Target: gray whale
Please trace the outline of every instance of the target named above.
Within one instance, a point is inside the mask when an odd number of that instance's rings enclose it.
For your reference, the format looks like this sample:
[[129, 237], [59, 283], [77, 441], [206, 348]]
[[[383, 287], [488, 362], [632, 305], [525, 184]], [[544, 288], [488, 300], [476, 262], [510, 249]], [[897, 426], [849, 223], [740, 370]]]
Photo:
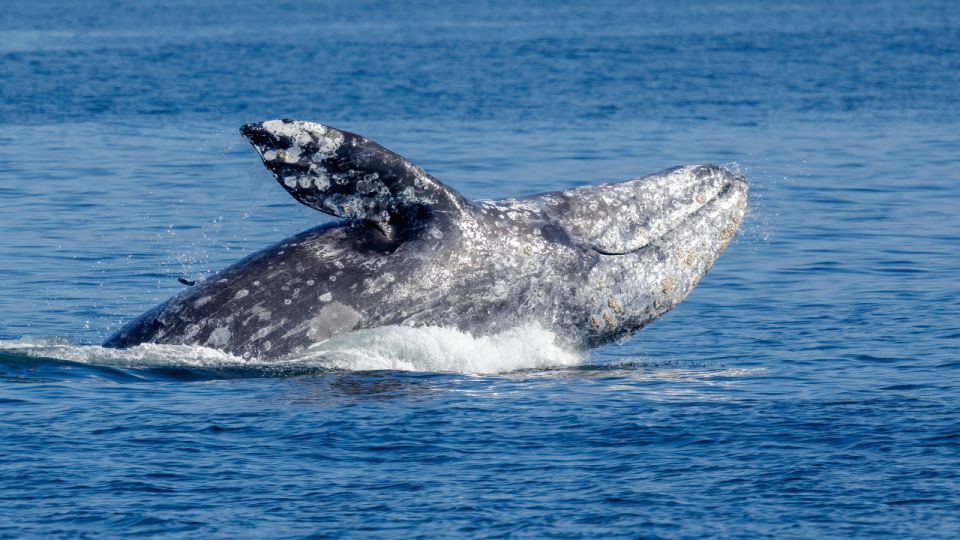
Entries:
[[245, 357], [275, 358], [353, 330], [392, 325], [453, 327], [477, 335], [490, 335], [531, 322], [553, 332], [565, 347], [593, 347], [629, 336], [679, 303], [701, 279], [737, 231], [747, 204], [747, 183], [741, 175], [715, 165], [690, 165], [620, 182], [495, 201], [469, 201], [407, 160], [362, 136], [311, 122], [274, 120], [242, 126], [241, 130], [282, 185], [297, 201], [343, 220], [306, 231], [249, 256], [140, 316], [105, 341], [105, 347], [127, 347], [145, 343], [202, 345]]

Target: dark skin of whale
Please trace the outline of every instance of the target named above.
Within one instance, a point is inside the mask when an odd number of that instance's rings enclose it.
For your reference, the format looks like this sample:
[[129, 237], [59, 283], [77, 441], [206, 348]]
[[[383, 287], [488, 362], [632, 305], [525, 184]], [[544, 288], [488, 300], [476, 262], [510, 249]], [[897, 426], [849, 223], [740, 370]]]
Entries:
[[105, 341], [106, 347], [129, 347], [145, 343], [199, 345], [250, 358], [280, 358], [349, 331], [391, 325], [452, 327], [476, 335], [489, 335], [533, 323], [554, 333], [561, 344], [584, 349], [627, 337], [681, 301], [713, 263], [738, 228], [746, 203], [746, 184], [742, 177], [724, 168], [708, 165], [679, 167], [646, 177], [517, 199], [472, 202], [400, 156], [359, 135], [308, 122], [277, 120], [244, 126], [241, 130], [279, 182], [297, 201], [343, 220], [303, 232], [247, 257], [138, 317]]

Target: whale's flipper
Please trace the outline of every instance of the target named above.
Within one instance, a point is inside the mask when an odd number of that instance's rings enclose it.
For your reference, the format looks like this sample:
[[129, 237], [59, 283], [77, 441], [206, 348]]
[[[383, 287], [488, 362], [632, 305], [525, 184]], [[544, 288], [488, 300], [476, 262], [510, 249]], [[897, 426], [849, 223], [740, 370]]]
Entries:
[[311, 122], [284, 120], [272, 120], [243, 126], [241, 132], [254, 146], [266, 166], [289, 193], [301, 203], [334, 216], [371, 221], [386, 232], [410, 222], [414, 218], [428, 213], [435, 216], [447, 214], [459, 215], [468, 204], [462, 196], [401, 156], [362, 136]]

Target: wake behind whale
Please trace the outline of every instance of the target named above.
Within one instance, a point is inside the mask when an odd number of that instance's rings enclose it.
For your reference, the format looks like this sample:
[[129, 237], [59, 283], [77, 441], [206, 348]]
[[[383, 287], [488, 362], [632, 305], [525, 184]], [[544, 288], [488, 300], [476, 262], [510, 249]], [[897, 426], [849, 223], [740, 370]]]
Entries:
[[565, 350], [580, 350], [629, 336], [685, 298], [735, 234], [746, 208], [747, 188], [743, 177], [713, 164], [678, 167], [651, 176], [523, 198], [472, 202], [398, 155], [361, 136], [310, 122], [277, 120], [244, 126], [241, 130], [283, 187], [300, 203], [344, 219], [340, 222], [308, 230], [248, 257], [139, 317], [106, 341], [105, 347], [129, 347], [144, 344], [190, 345], [216, 349], [241, 358], [279, 358], [307, 351], [337, 337], [383, 327], [415, 328], [444, 327], [477, 337], [493, 336], [531, 325], [548, 330]]

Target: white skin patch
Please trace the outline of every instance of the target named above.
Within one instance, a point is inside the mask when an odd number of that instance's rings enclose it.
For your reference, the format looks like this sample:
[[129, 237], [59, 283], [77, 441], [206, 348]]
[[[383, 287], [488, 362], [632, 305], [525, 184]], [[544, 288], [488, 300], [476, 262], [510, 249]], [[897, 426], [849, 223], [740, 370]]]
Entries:
[[317, 190], [323, 191], [329, 188], [331, 184], [329, 177], [322, 173], [320, 173], [315, 177], [313, 179], [313, 183]]
[[293, 146], [286, 150], [277, 152], [277, 157], [283, 161], [287, 163], [296, 163], [299, 161], [301, 154], [301, 148], [298, 146]]
[[276, 136], [291, 139], [294, 145], [289, 148], [284, 149], [285, 155], [275, 151], [268, 157], [269, 150], [264, 152], [263, 157], [267, 160], [280, 159], [288, 163], [296, 163], [300, 159], [303, 146], [313, 143], [318, 144], [320, 157], [330, 157], [337, 151], [343, 142], [344, 138], [343, 134], [337, 130], [317, 123], [300, 121], [286, 122], [279, 120], [271, 120], [261, 124], [262, 128]]
[[337, 133], [332, 136], [326, 137], [321, 140], [319, 153], [326, 156], [331, 156], [338, 150], [344, 139], [342, 133]]
[[217, 327], [206, 340], [206, 345], [215, 348], [220, 347], [224, 347], [228, 345], [231, 337], [231, 333], [229, 329], [224, 327]]
[[326, 126], [310, 122], [296, 121], [287, 123], [280, 120], [270, 120], [262, 123], [262, 127], [266, 130], [276, 135], [293, 139], [298, 144], [302, 146], [312, 142], [308, 132], [319, 138], [326, 135], [327, 130]]
[[195, 324], [191, 324], [187, 326], [184, 336], [184, 339], [187, 340], [192, 339], [200, 331], [200, 327]]
[[333, 302], [324, 306], [314, 318], [308, 321], [305, 328], [307, 337], [315, 342], [327, 339], [332, 336], [353, 329], [361, 319], [360, 314], [351, 307], [337, 302]]

